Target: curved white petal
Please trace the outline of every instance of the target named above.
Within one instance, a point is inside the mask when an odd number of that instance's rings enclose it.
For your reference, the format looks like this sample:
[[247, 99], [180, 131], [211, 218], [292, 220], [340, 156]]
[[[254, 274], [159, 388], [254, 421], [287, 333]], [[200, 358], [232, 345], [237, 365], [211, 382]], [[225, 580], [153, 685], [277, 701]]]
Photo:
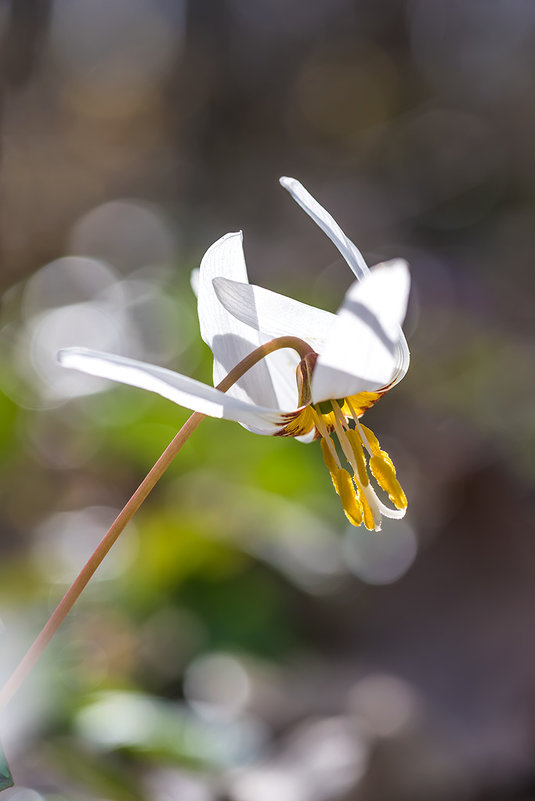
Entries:
[[[224, 277], [247, 283], [248, 279], [242, 244], [242, 234], [239, 232], [226, 234], [209, 248], [201, 262], [197, 285], [198, 291], [198, 314], [202, 339], [211, 349], [214, 356], [214, 365], [213, 370], [214, 384], [218, 384], [231, 369], [260, 344], [258, 333], [229, 313], [217, 298], [213, 285], [213, 278]], [[277, 399], [268, 369], [264, 362], [259, 362], [230, 389], [228, 394], [232, 397], [269, 407], [277, 407]]]
[[366, 278], [350, 287], [323, 350], [319, 355], [312, 377], [312, 401], [317, 402], [334, 398], [342, 398], [364, 391], [375, 391], [388, 385], [394, 380], [398, 380], [398, 337], [400, 328], [405, 316], [410, 285], [410, 277], [407, 265], [402, 259], [375, 266]]
[[283, 423], [280, 412], [276, 409], [266, 408], [237, 399], [210, 386], [167, 369], [124, 357], [78, 348], [68, 348], [58, 352], [58, 360], [63, 366], [76, 369], [89, 374], [109, 379], [156, 393], [186, 408], [217, 418], [222, 418], [237, 421], [256, 433], [267, 434], [274, 434]]
[[[227, 311], [243, 323], [259, 332], [262, 343], [279, 336], [291, 335], [304, 339], [316, 352], [321, 350], [336, 318], [332, 313], [305, 304], [275, 292], [256, 286], [219, 277], [213, 281], [215, 291], [219, 300]], [[297, 396], [296, 369], [300, 359], [295, 352], [289, 349], [284, 349], [267, 356], [266, 364], [270, 373], [278, 404], [282, 408], [297, 405]]]
[[[332, 217], [312, 196], [303, 186], [300, 182], [293, 178], [281, 177], [279, 183], [291, 194], [294, 199], [325, 233], [337, 247], [358, 280], [362, 280], [370, 271], [360, 251], [346, 235]], [[396, 357], [397, 362], [396, 377], [393, 383], [398, 383], [404, 376], [408, 370], [410, 358], [408, 346], [403, 332], [399, 329], [397, 334]]]
[[303, 186], [300, 182], [293, 178], [284, 176], [279, 179], [282, 186], [290, 193], [293, 198], [324, 232], [338, 249], [354, 273], [356, 278], [360, 280], [369, 273], [369, 269], [362, 255], [358, 249], [345, 234], [326, 209], [321, 206]]
[[220, 302], [229, 313], [247, 325], [271, 338], [289, 335], [301, 338], [317, 351], [321, 350], [336, 319], [335, 315], [327, 311], [303, 303], [278, 293], [250, 284], [219, 277], [213, 280], [215, 293]]

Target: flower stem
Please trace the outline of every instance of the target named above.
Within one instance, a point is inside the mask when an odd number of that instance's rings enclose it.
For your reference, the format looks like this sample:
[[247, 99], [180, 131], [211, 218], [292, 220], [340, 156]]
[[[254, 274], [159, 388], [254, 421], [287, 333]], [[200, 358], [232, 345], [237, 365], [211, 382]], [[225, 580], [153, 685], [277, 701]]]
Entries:
[[[24, 681], [99, 566], [128, 523], [133, 517], [187, 440], [206, 415], [194, 411], [162, 454], [122, 509], [74, 581], [17, 667], [0, 692], [0, 710], [6, 706]], [[300, 338], [287, 336], [277, 338], [257, 348], [230, 371], [217, 387], [220, 391], [225, 392], [242, 376], [259, 361], [273, 351], [283, 348], [291, 348], [297, 351], [302, 358], [313, 349]]]

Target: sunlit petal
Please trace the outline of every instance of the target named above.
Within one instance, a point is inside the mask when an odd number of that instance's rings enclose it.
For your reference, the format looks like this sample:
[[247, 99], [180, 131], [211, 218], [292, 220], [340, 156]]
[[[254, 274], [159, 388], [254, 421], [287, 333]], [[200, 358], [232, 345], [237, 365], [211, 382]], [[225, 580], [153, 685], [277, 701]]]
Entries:
[[294, 199], [325, 233], [338, 249], [356, 276], [359, 280], [369, 273], [369, 269], [362, 255], [358, 249], [345, 234], [326, 209], [321, 206], [303, 186], [300, 182], [293, 178], [284, 176], [279, 179], [281, 184], [291, 195]]
[[85, 373], [109, 379], [156, 393], [183, 407], [214, 417], [232, 420], [242, 423], [257, 433], [268, 434], [274, 433], [281, 424], [281, 416], [278, 410], [258, 406], [232, 397], [206, 384], [164, 368], [116, 355], [102, 353], [79, 348], [70, 348], [59, 351], [58, 358], [63, 366], [76, 369]]
[[[229, 371], [260, 344], [258, 333], [229, 313], [217, 298], [213, 285], [213, 278], [220, 276], [248, 283], [247, 271], [243, 252], [241, 232], [227, 234], [217, 241], [208, 249], [201, 262], [197, 285], [198, 295], [198, 314], [202, 339], [211, 349], [214, 356], [213, 374], [214, 384], [218, 384]], [[238, 381], [229, 391], [229, 395], [240, 399], [273, 407], [278, 405], [268, 368], [264, 362], [260, 362]]]
[[[326, 209], [321, 206], [303, 186], [300, 182], [293, 178], [281, 177], [279, 183], [291, 194], [294, 199], [325, 233], [337, 247], [358, 280], [362, 280], [370, 271], [362, 255], [358, 249], [342, 230]], [[396, 358], [396, 374], [392, 384], [398, 383], [404, 376], [408, 370], [410, 359], [408, 346], [404, 335], [400, 327], [397, 333]]]
[[363, 391], [373, 391], [388, 386], [396, 376], [398, 361], [397, 345], [399, 328], [405, 316], [410, 284], [410, 277], [406, 263], [400, 259], [374, 267], [365, 279], [352, 285], [348, 291], [326, 343], [317, 361], [312, 378], [312, 402], [350, 396]]
[[[272, 291], [256, 286], [219, 277], [214, 279], [214, 289], [219, 300], [226, 310], [243, 323], [258, 331], [263, 343], [279, 336], [292, 335], [301, 338], [317, 351], [322, 349], [328, 334], [334, 323], [336, 317], [329, 312], [313, 307]], [[284, 408], [297, 402], [297, 392], [295, 372], [299, 359], [293, 351], [285, 349], [276, 352], [267, 358], [266, 363], [269, 370], [279, 406]]]
[[226, 310], [240, 321], [271, 338], [290, 334], [306, 341], [317, 351], [321, 350], [336, 318], [332, 313], [303, 303], [283, 295], [258, 286], [218, 277], [213, 282], [217, 297]]

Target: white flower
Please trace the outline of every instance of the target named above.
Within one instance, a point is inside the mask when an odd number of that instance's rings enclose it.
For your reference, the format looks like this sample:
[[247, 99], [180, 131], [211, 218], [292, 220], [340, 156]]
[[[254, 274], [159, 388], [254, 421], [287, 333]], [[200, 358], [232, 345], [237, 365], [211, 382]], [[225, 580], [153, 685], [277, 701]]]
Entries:
[[[409, 352], [401, 327], [405, 315], [410, 284], [407, 264], [399, 259], [368, 268], [361, 254], [328, 213], [311, 196], [297, 180], [282, 177], [281, 184], [332, 240], [357, 278], [350, 287], [336, 315], [248, 283], [241, 233], [229, 233], [212, 245], [203, 258], [197, 280], [199, 321], [202, 337], [214, 354], [214, 385], [255, 348], [279, 336], [292, 335], [310, 344], [311, 352], [302, 359], [292, 350], [279, 350], [266, 357], [240, 378], [227, 393], [172, 371], [119, 356], [72, 348], [61, 351], [58, 359], [65, 366], [155, 392], [180, 405], [214, 417], [236, 420], [254, 433], [297, 437], [306, 441], [320, 437], [324, 458], [348, 519], [355, 525], [365, 524], [368, 529], [380, 529], [381, 515], [402, 518], [407, 504], [392, 463], [370, 430], [360, 423], [361, 414], [404, 377], [409, 365]], [[396, 508], [390, 508], [380, 500], [370, 481], [368, 469]], [[341, 466], [344, 457], [350, 470]]]

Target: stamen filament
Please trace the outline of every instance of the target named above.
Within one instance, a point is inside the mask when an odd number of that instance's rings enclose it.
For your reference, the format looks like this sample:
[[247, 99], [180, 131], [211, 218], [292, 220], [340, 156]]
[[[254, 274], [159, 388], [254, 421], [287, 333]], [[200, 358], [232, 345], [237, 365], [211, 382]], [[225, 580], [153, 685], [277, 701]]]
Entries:
[[325, 441], [334, 459], [338, 469], [341, 469], [341, 464], [336, 449], [320, 413], [319, 413], [312, 407], [311, 407], [315, 420], [316, 426], [321, 435], [323, 441]]
[[349, 441], [356, 464], [358, 477], [360, 481], [364, 486], [368, 484], [369, 480], [366, 467], [366, 462], [361, 441], [357, 432], [353, 430], [347, 430], [346, 435]]
[[333, 409], [335, 421], [335, 431], [343, 451], [349, 463], [351, 464], [352, 454], [349, 444], [345, 436], [346, 426], [345, 418], [341, 411], [337, 401], [331, 401], [331, 405]]
[[349, 408], [357, 429], [361, 438], [362, 442], [366, 448], [371, 457], [372, 453], [372, 450], [358, 416], [352, 402], [350, 398], [345, 398], [346, 402]]

